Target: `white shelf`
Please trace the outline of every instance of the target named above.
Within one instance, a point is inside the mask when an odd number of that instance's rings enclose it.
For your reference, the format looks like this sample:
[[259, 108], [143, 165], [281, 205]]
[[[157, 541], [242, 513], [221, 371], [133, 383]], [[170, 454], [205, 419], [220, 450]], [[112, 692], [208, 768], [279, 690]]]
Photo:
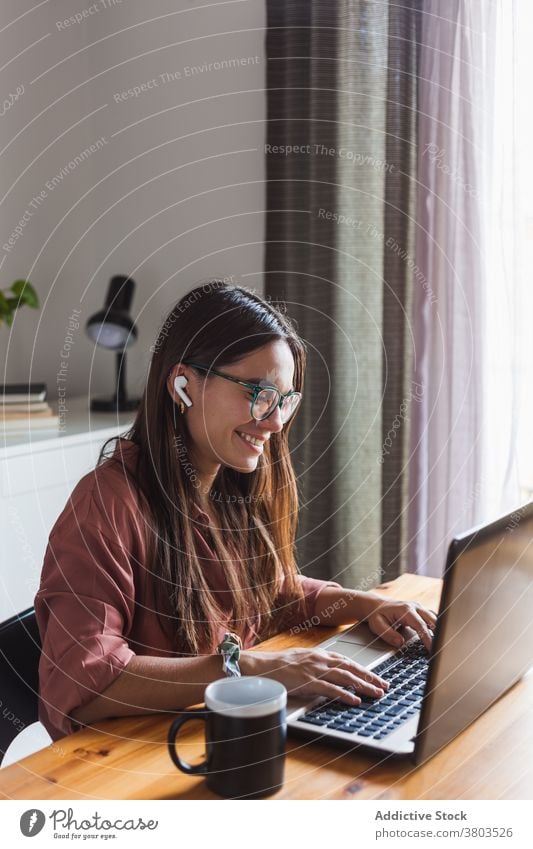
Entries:
[[[88, 398], [83, 395], [66, 401], [67, 410], [60, 422], [65, 428], [59, 431], [55, 428], [39, 430], [29, 429], [25, 432], [5, 433], [0, 429], [0, 458], [27, 454], [29, 446], [33, 452], [47, 451], [57, 447], [65, 447], [86, 442], [89, 437], [93, 441], [101, 438], [102, 444], [107, 438], [130, 429], [136, 413], [130, 412], [120, 414], [112, 413], [95, 413], [90, 411]], [[49, 402], [55, 415], [58, 411], [56, 402]]]
[[[95, 468], [101, 447], [110, 438], [126, 432], [132, 425], [135, 413], [115, 414], [91, 413], [86, 396], [66, 401], [67, 410], [61, 422], [66, 427], [58, 433], [56, 429], [35, 431], [19, 434], [1, 434], [0, 455], [0, 622], [31, 606], [39, 585], [41, 569], [50, 531], [80, 478]], [[57, 404], [51, 407], [57, 412]]]

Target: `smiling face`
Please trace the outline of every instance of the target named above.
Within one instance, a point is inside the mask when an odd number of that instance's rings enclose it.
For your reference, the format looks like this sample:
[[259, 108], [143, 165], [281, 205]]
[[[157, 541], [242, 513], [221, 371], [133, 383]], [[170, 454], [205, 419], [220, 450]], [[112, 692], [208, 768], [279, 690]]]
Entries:
[[[278, 406], [267, 420], [256, 421], [251, 416], [252, 391], [243, 386], [214, 375], [205, 378], [205, 373], [196, 371], [186, 364], [177, 364], [171, 372], [168, 385], [172, 397], [179, 401], [172, 385], [177, 374], [183, 374], [188, 380], [185, 390], [192, 401], [192, 406], [186, 407], [184, 415], [191, 442], [190, 453], [191, 459], [205, 488], [209, 488], [221, 465], [227, 466], [242, 472], [252, 472], [256, 469], [259, 456], [263, 453], [265, 444], [272, 434], [282, 431], [283, 425]], [[220, 366], [219, 370], [230, 376], [252, 383], [264, 383], [277, 387], [283, 395], [293, 389], [294, 361], [289, 345], [283, 340], [276, 340], [248, 354], [240, 360], [227, 366]], [[246, 438], [253, 438], [257, 444], [251, 444]]]

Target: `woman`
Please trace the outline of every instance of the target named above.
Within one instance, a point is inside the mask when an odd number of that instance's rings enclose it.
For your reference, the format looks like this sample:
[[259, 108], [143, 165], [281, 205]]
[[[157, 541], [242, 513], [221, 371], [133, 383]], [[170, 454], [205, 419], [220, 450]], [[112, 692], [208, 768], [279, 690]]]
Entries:
[[79, 482], [51, 533], [35, 607], [43, 645], [40, 669], [40, 719], [54, 739], [104, 717], [172, 710], [202, 702], [206, 684], [224, 675], [218, 648], [228, 631], [243, 641], [239, 661], [241, 674], [274, 677], [297, 696], [323, 695], [358, 705], [359, 694], [382, 695], [387, 682], [338, 653], [300, 648], [271, 652], [246, 650], [269, 635], [310, 620], [315, 624], [338, 625], [366, 619], [371, 630], [395, 646], [404, 642], [396, 627], [410, 625], [429, 648], [436, 615], [416, 604], [390, 601], [376, 594], [345, 589], [337, 582], [305, 578], [298, 572], [293, 553], [297, 519], [297, 489], [288, 446], [288, 433], [301, 400], [305, 363], [304, 346], [285, 314], [244, 288], [214, 281], [196, 288], [178, 302], [163, 325], [153, 351], [146, 387], [131, 432], [117, 442], [112, 457], [101, 453], [96, 469]]

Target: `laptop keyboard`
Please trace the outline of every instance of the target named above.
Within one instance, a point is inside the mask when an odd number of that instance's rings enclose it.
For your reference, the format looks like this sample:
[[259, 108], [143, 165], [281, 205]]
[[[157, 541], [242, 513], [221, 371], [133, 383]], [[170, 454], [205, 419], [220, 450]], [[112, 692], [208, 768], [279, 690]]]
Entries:
[[426, 681], [429, 662], [429, 655], [419, 638], [371, 670], [389, 682], [389, 688], [382, 698], [374, 699], [367, 695], [363, 696], [360, 706], [350, 706], [338, 700], [323, 703], [300, 717], [299, 720], [313, 725], [380, 740], [388, 736], [420, 710]]

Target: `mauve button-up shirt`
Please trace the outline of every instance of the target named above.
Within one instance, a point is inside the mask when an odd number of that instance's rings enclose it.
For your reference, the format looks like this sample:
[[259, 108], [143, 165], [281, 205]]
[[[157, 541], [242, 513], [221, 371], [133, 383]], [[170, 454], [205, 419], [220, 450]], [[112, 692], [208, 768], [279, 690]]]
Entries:
[[[34, 603], [42, 644], [40, 667], [39, 718], [54, 740], [81, 728], [69, 715], [74, 709], [88, 703], [107, 688], [126, 666], [134, 655], [177, 656], [155, 613], [154, 576], [147, 568], [146, 534], [150, 532], [150, 519], [140, 505], [136, 491], [121, 465], [133, 470], [138, 447], [130, 441], [121, 439], [114, 451], [122, 463], [106, 461], [79, 481], [51, 532], [44, 560], [40, 585]], [[192, 520], [198, 555], [205, 569], [208, 583], [214, 593], [221, 593], [221, 604], [231, 620], [231, 599], [222, 565], [206, 541], [206, 527], [210, 522], [209, 516], [197, 506]], [[288, 622], [288, 628], [314, 616], [319, 593], [327, 586], [342, 588], [339, 583], [300, 576], [306, 601], [306, 614]], [[257, 642], [258, 620], [248, 625], [242, 637], [244, 649]], [[280, 594], [278, 607], [291, 603]], [[217, 644], [223, 637], [225, 627], [221, 624]]]

